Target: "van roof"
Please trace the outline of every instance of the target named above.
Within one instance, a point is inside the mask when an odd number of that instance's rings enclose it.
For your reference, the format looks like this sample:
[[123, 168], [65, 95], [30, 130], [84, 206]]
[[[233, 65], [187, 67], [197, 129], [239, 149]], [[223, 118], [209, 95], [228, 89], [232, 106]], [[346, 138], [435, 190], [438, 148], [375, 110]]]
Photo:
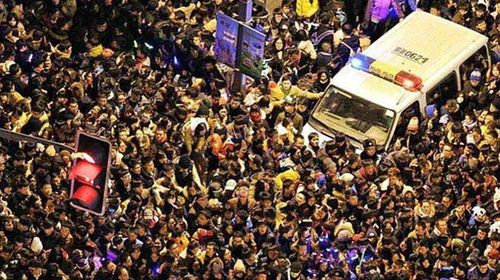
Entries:
[[[404, 21], [393, 28], [368, 48], [363, 54], [413, 74], [421, 78], [423, 82], [422, 93], [434, 87], [439, 80], [453, 71], [474, 52], [487, 43], [487, 37], [453, 22], [422, 11], [415, 11], [407, 17]], [[397, 111], [404, 109], [418, 98], [418, 92], [407, 91], [402, 87], [368, 73], [354, 69], [349, 65], [341, 70], [333, 79], [333, 84], [342, 89], [360, 96], [372, 102]]]

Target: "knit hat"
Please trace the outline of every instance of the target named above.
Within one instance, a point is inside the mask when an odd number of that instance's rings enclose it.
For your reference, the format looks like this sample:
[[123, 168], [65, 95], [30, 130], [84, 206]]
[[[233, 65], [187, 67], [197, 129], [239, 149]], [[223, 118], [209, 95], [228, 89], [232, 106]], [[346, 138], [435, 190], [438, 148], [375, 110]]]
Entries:
[[295, 166], [294, 162], [289, 158], [286, 158], [284, 159], [279, 162], [280, 168], [284, 168], [291, 167]]
[[49, 145], [46, 149], [45, 151], [48, 156], [50, 157], [54, 157], [56, 155], [56, 151], [53, 145]]
[[345, 173], [343, 174], [338, 178], [342, 181], [346, 183], [351, 182], [354, 178], [354, 176], [350, 173]]
[[293, 97], [292, 96], [288, 96], [286, 97], [285, 98], [285, 105], [292, 105], [292, 106], [296, 104], [296, 103]]
[[246, 268], [242, 260], [240, 259], [238, 259], [235, 264], [233, 269], [235, 273], [236, 272], [241, 272], [246, 273]]
[[357, 242], [359, 241], [364, 237], [363, 234], [355, 234], [355, 236], [354, 234], [352, 238], [353, 240], [353, 241]]
[[490, 258], [498, 260], [500, 259], [500, 251], [496, 249], [493, 249], [489, 251], [488, 256]]
[[478, 217], [486, 214], [486, 210], [483, 208], [479, 206], [475, 206], [476, 207], [473, 207], [472, 211], [472, 215], [475, 219], [476, 218]]
[[43, 245], [41, 241], [38, 237], [34, 237], [31, 244], [30, 249], [37, 255], [41, 253], [43, 248]]
[[475, 81], [480, 81], [481, 79], [481, 72], [477, 69], [473, 71], [470, 76], [470, 80]]
[[419, 121], [418, 117], [412, 117], [407, 127], [407, 130], [411, 132], [417, 132], [419, 127]]
[[100, 44], [94, 47], [89, 50], [89, 56], [93, 57], [94, 58], [95, 58], [101, 55], [103, 51], [103, 46]]
[[209, 199], [208, 204], [209, 208], [218, 208], [220, 204], [220, 201], [216, 198], [211, 198], [213, 199]]
[[373, 139], [370, 138], [363, 141], [363, 147], [366, 148], [376, 146], [376, 141]]
[[[209, 127], [208, 123], [206, 119], [202, 117], [195, 117], [191, 119], [189, 129], [190, 127], [191, 132], [193, 133], [200, 124], [204, 124], [207, 128]], [[208, 113], [202, 109], [201, 109], [200, 113], [203, 114]], [[202, 106], [199, 108], [203, 107], [205, 106]]]
[[228, 190], [233, 191], [237, 185], [237, 182], [233, 179], [231, 179], [227, 181], [225, 185], [225, 190]]
[[113, 56], [114, 55], [114, 51], [113, 50], [108, 48], [104, 48], [102, 52], [102, 56], [105, 58], [109, 58]]
[[339, 235], [343, 235], [351, 237], [355, 234], [352, 224], [349, 222], [342, 222], [336, 227], [334, 231], [334, 235], [338, 237]]

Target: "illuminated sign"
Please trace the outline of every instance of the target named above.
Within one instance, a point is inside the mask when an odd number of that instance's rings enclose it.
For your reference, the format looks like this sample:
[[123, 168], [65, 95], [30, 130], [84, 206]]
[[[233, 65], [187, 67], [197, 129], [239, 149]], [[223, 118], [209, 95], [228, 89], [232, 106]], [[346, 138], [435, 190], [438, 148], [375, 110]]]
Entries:
[[236, 67], [237, 46], [237, 42], [239, 26], [239, 22], [228, 16], [220, 12], [216, 16], [217, 21], [216, 38], [215, 42], [214, 51], [215, 56], [219, 62], [226, 64], [231, 67]]
[[216, 15], [217, 23], [214, 51], [215, 57], [219, 63], [223, 63], [231, 67], [239, 69], [242, 73], [256, 79], [260, 79], [263, 67], [263, 63], [266, 39], [266, 35], [253, 28], [242, 23], [220, 12]]

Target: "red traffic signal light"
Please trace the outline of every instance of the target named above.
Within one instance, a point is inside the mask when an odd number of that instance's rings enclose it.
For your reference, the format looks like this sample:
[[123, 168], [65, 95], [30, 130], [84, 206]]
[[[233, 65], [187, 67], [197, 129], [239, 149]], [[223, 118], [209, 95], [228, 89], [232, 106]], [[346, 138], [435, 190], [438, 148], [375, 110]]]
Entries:
[[84, 157], [75, 159], [72, 167], [69, 173], [69, 179], [71, 179], [71, 193], [70, 191], [71, 205], [75, 208], [86, 211], [96, 215], [103, 215], [106, 208], [106, 200], [108, 192], [108, 188], [107, 184], [109, 177], [109, 172], [111, 161], [111, 145], [109, 141], [83, 132], [77, 132], [76, 149], [75, 153], [85, 155]]
[[93, 185], [95, 179], [99, 174], [102, 170], [101, 166], [97, 164], [89, 162], [86, 160], [77, 160], [75, 165], [72, 168], [69, 174], [69, 179], [75, 179], [91, 185]]

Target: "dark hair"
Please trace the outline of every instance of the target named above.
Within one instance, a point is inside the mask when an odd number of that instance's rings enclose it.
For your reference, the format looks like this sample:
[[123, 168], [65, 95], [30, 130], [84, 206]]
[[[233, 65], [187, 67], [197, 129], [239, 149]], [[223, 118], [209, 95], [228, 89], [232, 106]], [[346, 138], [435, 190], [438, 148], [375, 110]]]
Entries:
[[305, 30], [301, 29], [296, 32], [295, 37], [294, 39], [299, 42], [301, 41], [305, 41], [308, 40], [307, 32]]
[[486, 5], [485, 5], [481, 3], [477, 4], [475, 7], [476, 11], [480, 11], [485, 12], [487, 11], [487, 9]]
[[464, 2], [459, 3], [458, 9], [461, 10], [469, 10], [469, 3], [466, 1], [462, 1]]
[[344, 23], [342, 26], [342, 31], [347, 35], [351, 35], [353, 32], [353, 26], [349, 23]]
[[328, 24], [330, 22], [331, 16], [331, 15], [327, 13], [324, 13], [320, 15], [320, 20], [321, 24]]
[[16, 14], [13, 12], [12, 12], [8, 14], [7, 18], [7, 22], [12, 21], [10, 20], [14, 19], [18, 22], [19, 22], [19, 18], [18, 18], [17, 14]]
[[16, 63], [12, 64], [9, 68], [10, 75], [11, 74], [15, 74], [20, 70], [20, 66], [17, 64]]

